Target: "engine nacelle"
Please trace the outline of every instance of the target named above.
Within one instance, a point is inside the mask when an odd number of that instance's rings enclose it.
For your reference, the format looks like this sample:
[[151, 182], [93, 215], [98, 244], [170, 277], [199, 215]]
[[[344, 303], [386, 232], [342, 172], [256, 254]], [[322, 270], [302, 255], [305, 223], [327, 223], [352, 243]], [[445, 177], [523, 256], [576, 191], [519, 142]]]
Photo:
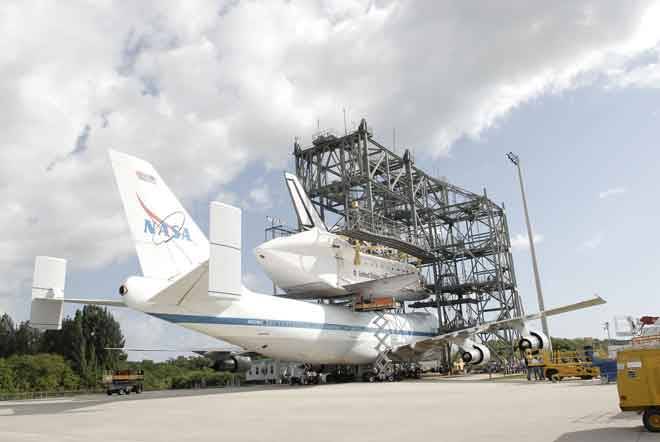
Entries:
[[550, 345], [548, 337], [544, 333], [537, 331], [533, 331], [529, 330], [528, 334], [522, 336], [519, 342], [518, 346], [519, 350], [523, 352], [527, 350], [539, 350], [548, 349]]
[[490, 360], [490, 350], [486, 346], [479, 344], [474, 343], [469, 345], [465, 348], [462, 349], [463, 351], [461, 355], [461, 358], [465, 364], [473, 366], [482, 365], [488, 363]]
[[215, 361], [213, 368], [218, 371], [226, 371], [234, 373], [239, 373], [246, 372], [250, 369], [251, 365], [251, 358], [247, 356], [240, 356], [236, 355], [231, 357], [227, 359], [219, 360]]

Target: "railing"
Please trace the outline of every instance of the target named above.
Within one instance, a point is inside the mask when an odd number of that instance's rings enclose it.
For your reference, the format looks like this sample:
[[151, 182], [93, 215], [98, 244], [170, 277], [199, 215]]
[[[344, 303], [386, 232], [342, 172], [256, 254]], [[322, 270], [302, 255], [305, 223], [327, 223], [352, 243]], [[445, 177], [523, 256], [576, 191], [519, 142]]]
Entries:
[[370, 232], [376, 235], [386, 237], [413, 245], [424, 250], [429, 250], [429, 245], [423, 234], [415, 234], [415, 232], [410, 232], [407, 226], [403, 223], [392, 220], [378, 214], [372, 214], [367, 209], [359, 208], [352, 208], [348, 210], [348, 220], [347, 225], [353, 230], [362, 230]]
[[660, 348], [660, 335], [652, 335], [650, 336], [642, 336], [634, 337], [631, 341], [633, 348]]
[[32, 400], [47, 399], [63, 397], [69, 397], [88, 394], [95, 394], [105, 392], [105, 389], [91, 389], [89, 390], [74, 390], [52, 391], [17, 392], [9, 393], [4, 393], [0, 392], [0, 402], [14, 400]]
[[[91, 394], [98, 394], [107, 392], [105, 388], [98, 388], [96, 389], [68, 390], [58, 391], [44, 391], [22, 392], [16, 392], [10, 393], [4, 392], [0, 392], [0, 405], [2, 401], [27, 400], [38, 400], [69, 397]], [[234, 376], [231, 378], [226, 380], [224, 384], [215, 386], [204, 386], [197, 384], [189, 388], [177, 388], [177, 390], [191, 389], [208, 389], [217, 388], [240, 387], [242, 386], [241, 378], [238, 376]], [[161, 390], [145, 390], [148, 391], [163, 391]], [[164, 390], [174, 390], [172, 388]]]

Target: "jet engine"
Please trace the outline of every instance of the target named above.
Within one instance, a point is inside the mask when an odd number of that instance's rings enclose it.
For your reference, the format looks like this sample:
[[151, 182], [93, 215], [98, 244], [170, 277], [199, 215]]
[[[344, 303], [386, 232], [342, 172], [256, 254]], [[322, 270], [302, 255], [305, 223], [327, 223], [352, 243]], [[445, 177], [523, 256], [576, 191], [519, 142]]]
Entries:
[[219, 360], [215, 360], [214, 363], [213, 368], [218, 371], [226, 371], [234, 373], [241, 373], [246, 372], [250, 369], [251, 363], [251, 358], [248, 356], [243, 356], [235, 355], [225, 359]]
[[463, 353], [461, 354], [461, 358], [465, 364], [473, 366], [487, 364], [490, 360], [490, 350], [486, 346], [479, 344], [474, 343], [469, 345], [462, 349]]
[[538, 331], [534, 331], [530, 330], [527, 334], [523, 334], [518, 344], [519, 350], [523, 352], [526, 350], [534, 350], [549, 349], [549, 338], [543, 333]]

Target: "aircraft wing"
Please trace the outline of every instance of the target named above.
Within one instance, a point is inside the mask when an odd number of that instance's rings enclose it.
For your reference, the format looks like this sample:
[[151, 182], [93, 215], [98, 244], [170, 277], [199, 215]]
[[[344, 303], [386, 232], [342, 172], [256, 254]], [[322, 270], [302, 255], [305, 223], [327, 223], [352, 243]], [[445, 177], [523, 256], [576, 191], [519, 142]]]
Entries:
[[349, 293], [368, 297], [374, 294], [378, 294], [378, 296], [395, 296], [405, 291], [412, 293], [419, 291], [423, 292], [420, 286], [420, 279], [418, 273], [407, 273], [409, 274], [400, 275], [378, 279], [357, 283], [345, 285], [342, 287]]
[[195, 353], [201, 356], [205, 356], [214, 361], [221, 361], [230, 359], [234, 357], [245, 357], [254, 358], [262, 356], [258, 353], [244, 350], [239, 347], [202, 348], [172, 348], [168, 349], [162, 348], [158, 349], [135, 347], [106, 347], [105, 350], [119, 351], [156, 352], [181, 353]]
[[599, 296], [595, 296], [594, 298], [576, 303], [519, 317], [489, 322], [448, 333], [441, 334], [424, 340], [418, 341], [411, 345], [406, 345], [394, 348], [392, 352], [405, 354], [413, 352], [417, 354], [426, 352], [441, 346], [448, 344], [460, 342], [478, 333], [494, 331], [522, 326], [528, 321], [539, 319], [544, 316], [548, 317], [607, 303], [604, 299]]
[[202, 355], [210, 353], [225, 355], [247, 354], [247, 352], [243, 352], [239, 347], [229, 348], [231, 347], [211, 348], [160, 348], [156, 349], [154, 348], [132, 347], [106, 347], [105, 350], [122, 351], [154, 352], [190, 353], [196, 353]]

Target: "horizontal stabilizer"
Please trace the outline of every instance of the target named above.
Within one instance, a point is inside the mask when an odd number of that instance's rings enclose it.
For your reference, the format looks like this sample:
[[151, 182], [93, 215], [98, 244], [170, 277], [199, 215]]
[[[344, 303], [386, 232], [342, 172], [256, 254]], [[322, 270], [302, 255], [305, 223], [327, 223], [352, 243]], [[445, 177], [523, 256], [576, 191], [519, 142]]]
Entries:
[[102, 306], [113, 307], [126, 307], [126, 304], [120, 299], [115, 300], [105, 299], [93, 299], [71, 298], [66, 298], [62, 300], [64, 303], [68, 303], [88, 305]]
[[61, 326], [63, 311], [63, 302], [66, 272], [66, 260], [58, 258], [43, 256], [36, 256], [35, 261], [32, 288], [32, 299], [30, 319], [31, 326], [43, 330], [59, 329]]
[[61, 328], [63, 313], [63, 303], [70, 303], [102, 306], [125, 307], [123, 300], [93, 299], [84, 299], [64, 298], [64, 293], [66, 273], [66, 259], [43, 256], [36, 256], [32, 287], [32, 299], [30, 317], [30, 325], [41, 330], [57, 330]]

